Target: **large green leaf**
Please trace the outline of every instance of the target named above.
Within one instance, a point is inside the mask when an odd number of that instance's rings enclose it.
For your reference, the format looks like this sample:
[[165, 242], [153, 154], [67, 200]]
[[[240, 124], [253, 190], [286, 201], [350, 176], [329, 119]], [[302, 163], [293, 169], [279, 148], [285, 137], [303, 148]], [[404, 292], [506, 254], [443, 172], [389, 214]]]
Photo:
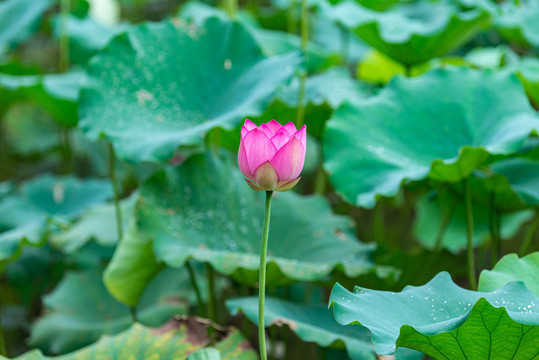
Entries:
[[385, 12], [377, 12], [363, 7], [352, 1], [345, 1], [325, 10], [330, 12], [333, 19], [351, 30], [359, 37], [382, 53], [408, 66], [422, 63], [450, 52], [462, 45], [480, 30], [489, 18], [488, 12], [480, 9], [461, 11], [446, 2], [420, 2], [409, 4], [403, 4], [392, 8]]
[[102, 180], [80, 180], [70, 176], [60, 177], [54, 177], [50, 175], [45, 175], [21, 184], [20, 192], [4, 197], [0, 203], [0, 261], [4, 261], [16, 255], [24, 243], [38, 244], [42, 239], [49, 228], [47, 219], [54, 218], [60, 220], [72, 218], [80, 213], [87, 207], [104, 201], [112, 197], [112, 189], [110, 182]]
[[479, 291], [492, 291], [497, 289], [512, 281], [522, 281], [530, 291], [539, 297], [539, 252], [535, 252], [520, 258], [515, 254], [510, 254], [503, 257], [495, 266], [492, 270], [486, 270], [482, 271], [479, 280]]
[[349, 29], [344, 28], [333, 20], [330, 13], [322, 9], [311, 15], [311, 21], [317, 25], [311, 28], [313, 42], [330, 51], [341, 56], [343, 62], [346, 62], [350, 65], [356, 65], [359, 60], [362, 59], [371, 48], [360, 39]]
[[[123, 24], [110, 28], [103, 25], [97, 22], [91, 17], [80, 18], [75, 16], [69, 16], [67, 19], [67, 24], [69, 40], [69, 51], [71, 61], [80, 64], [84, 64], [96, 53], [104, 47], [114, 35], [122, 31], [126, 28]], [[61, 16], [57, 16], [53, 23], [55, 36], [59, 39], [61, 35]]]
[[[371, 332], [362, 326], [346, 327], [338, 325], [335, 321], [330, 310], [324, 305], [303, 305], [285, 301], [277, 298], [267, 297], [265, 303], [264, 319], [266, 327], [274, 325], [281, 326], [286, 325], [301, 339], [306, 342], [314, 342], [323, 347], [338, 348], [345, 348], [349, 358], [353, 360], [376, 360], [370, 340]], [[258, 324], [258, 297], [249, 297], [247, 298], [238, 298], [227, 300], [226, 305], [232, 315], [237, 315], [241, 310], [252, 323]], [[421, 358], [423, 354], [417, 354], [416, 358]], [[401, 358], [397, 354], [397, 359]]]
[[[414, 224], [414, 234], [418, 241], [426, 248], [431, 250], [435, 248], [437, 238], [441, 222], [446, 214], [450, 210], [453, 201], [455, 201], [453, 211], [442, 238], [442, 247], [453, 253], [457, 253], [465, 249], [467, 245], [467, 224], [465, 204], [463, 199], [453, 199], [445, 196], [441, 202], [440, 196], [433, 197], [425, 196], [418, 201], [416, 211], [416, 216]], [[474, 203], [472, 208], [473, 210], [474, 232], [474, 246], [481, 246], [490, 236], [490, 229], [489, 220], [492, 215], [490, 211], [496, 211], [483, 204]], [[533, 217], [533, 211], [529, 210], [501, 215], [500, 219], [501, 223], [500, 235], [502, 239], [507, 239], [515, 236], [522, 224]]]
[[492, 48], [478, 48], [467, 53], [465, 58], [467, 62], [476, 67], [497, 69], [498, 68], [506, 68], [516, 73], [520, 79], [531, 101], [537, 105], [539, 104], [539, 59], [532, 57], [527, 57], [519, 58], [517, 54], [507, 45], [502, 45]]
[[266, 58], [252, 37], [243, 26], [238, 23], [211, 18], [201, 27], [176, 20], [130, 27], [127, 32], [116, 37], [109, 43], [108, 47], [95, 57], [88, 67], [89, 85], [81, 92], [80, 113], [80, 126], [91, 139], [104, 135], [113, 143], [119, 157], [132, 161], [148, 160], [155, 161], [167, 161], [180, 145], [191, 145], [200, 142], [208, 131], [214, 127], [233, 128], [246, 116], [260, 114], [276, 89], [288, 82], [300, 60], [299, 55], [291, 54], [280, 57]]
[[395, 352], [397, 345], [415, 349], [435, 358], [454, 359], [489, 359], [489, 349], [496, 349], [497, 359], [511, 359], [512, 354], [520, 355], [514, 359], [535, 359], [539, 346], [536, 340], [539, 335], [539, 299], [521, 283], [513, 282], [498, 290], [488, 293], [470, 291], [459, 287], [451, 281], [449, 274], [442, 272], [426, 285], [419, 287], [406, 287], [399, 293], [377, 291], [356, 287], [353, 293], [336, 284], [329, 299], [337, 322], [344, 325], [359, 324], [369, 329], [373, 335], [372, 339], [375, 351], [380, 354], [390, 354]]
[[326, 169], [335, 188], [349, 202], [366, 207], [373, 207], [377, 196], [395, 196], [404, 180], [420, 180], [428, 177], [443, 182], [457, 182], [467, 177], [491, 154], [509, 154], [518, 150], [531, 133], [539, 129], [539, 119], [530, 105], [516, 76], [504, 72], [480, 71], [464, 68], [432, 70], [416, 78], [397, 77], [377, 95], [356, 103], [346, 103], [338, 109], [327, 123], [323, 141]]
[[4, 109], [14, 102], [21, 101], [33, 101], [49, 112], [55, 120], [64, 126], [75, 126], [78, 120], [77, 113], [77, 104], [79, 93], [79, 87], [81, 82], [84, 77], [84, 73], [80, 72], [70, 72], [72, 73], [60, 74], [32, 75], [20, 76], [0, 74], [0, 110]]
[[537, 341], [539, 334], [539, 327], [536, 320], [534, 325], [522, 324], [513, 320], [504, 308], [497, 308], [493, 306], [484, 298], [480, 298], [474, 306], [470, 314], [462, 325], [455, 329], [448, 332], [428, 334], [417, 330], [413, 327], [408, 325], [403, 325], [397, 344], [401, 346], [419, 350], [434, 358], [461, 359], [529, 359], [533, 360], [537, 359], [539, 348]]
[[[261, 48], [264, 55], [268, 56], [283, 55], [292, 52], [297, 52], [301, 51], [301, 40], [300, 36], [282, 31], [265, 29], [254, 23], [248, 14], [241, 12], [237, 14], [237, 19], [253, 37]], [[182, 6], [179, 16], [183, 19], [194, 22], [197, 26], [202, 26], [205, 21], [212, 17], [216, 17], [223, 21], [229, 20], [229, 16], [222, 10], [207, 4], [196, 1], [191, 1]], [[332, 56], [331, 52], [321, 47], [317, 44], [309, 41], [306, 59], [308, 72], [314, 72], [334, 64], [337, 60], [335, 56]]]
[[20, 155], [24, 156], [35, 155], [42, 155], [47, 154], [57, 149], [59, 144], [59, 135], [60, 129], [57, 122], [52, 119], [41, 107], [31, 103], [19, 103], [8, 108], [2, 119], [3, 137], [2, 141], [4, 142], [6, 151], [13, 155]]
[[536, 106], [539, 106], [539, 59], [532, 57], [526, 57], [521, 60], [518, 65], [517, 73], [522, 82], [527, 93]]
[[[139, 324], [135, 324], [125, 331], [115, 336], [104, 336], [97, 343], [70, 354], [56, 357], [46, 357], [36, 350], [17, 357], [16, 360], [95, 360], [99, 359], [116, 360], [145, 360], [149, 359], [162, 360], [184, 360], [189, 354], [202, 348], [210, 346], [219, 351], [222, 360], [256, 360], [257, 356], [245, 339], [237, 329], [231, 328], [224, 330], [214, 330], [218, 335], [220, 340], [212, 345], [206, 334], [210, 325], [207, 321], [194, 318], [180, 318], [171, 320], [159, 328], [146, 328]], [[0, 359], [6, 360], [8, 359], [0, 356]]]
[[536, 1], [532, 0], [530, 1], [525, 1], [521, 4], [510, 2], [504, 2], [500, 7], [498, 14], [495, 18], [495, 24], [498, 31], [507, 39], [519, 45], [524, 46], [539, 47], [539, 24], [537, 21], [539, 14], [539, 5]]
[[109, 292], [119, 301], [130, 306], [136, 306], [143, 292], [147, 285], [162, 269], [163, 265], [158, 262], [154, 255], [152, 242], [147, 239], [143, 239], [138, 236], [138, 230], [133, 220], [125, 230], [122, 240], [117, 247], [112, 259], [105, 271], [103, 280]]
[[[537, 186], [539, 179], [539, 161], [535, 161], [524, 158], [511, 158], [495, 162], [487, 168], [476, 172], [474, 177], [470, 183], [473, 196], [485, 204], [494, 205], [497, 209], [506, 210], [516, 210], [539, 206], [539, 190]], [[493, 197], [493, 203], [490, 197]]]
[[[315, 74], [306, 78], [304, 98], [305, 110], [305, 124], [307, 125], [308, 133], [319, 139], [322, 135], [325, 123], [336, 109], [346, 101], [355, 101], [367, 97], [371, 92], [368, 86], [351, 78], [349, 71], [343, 68], [334, 67], [326, 71]], [[283, 87], [274, 94], [273, 100], [261, 115], [250, 119], [259, 124], [275, 119], [282, 123], [285, 123], [296, 120], [297, 114], [300, 80], [296, 76], [288, 86]], [[304, 173], [309, 170], [310, 164], [314, 165], [314, 170], [318, 171], [320, 160], [319, 144], [313, 139], [309, 139], [309, 146], [307, 150]], [[240, 127], [233, 130], [221, 132], [221, 145], [232, 151], [237, 151], [240, 143]]]
[[[59, 248], [66, 253], [72, 253], [78, 250], [91, 240], [95, 240], [99, 244], [103, 246], [112, 247], [116, 245], [118, 238], [116, 211], [114, 204], [108, 203], [106, 204], [98, 204], [85, 209], [79, 219], [72, 224], [51, 235], [50, 241], [52, 245]], [[125, 229], [131, 219], [134, 205], [138, 197], [136, 193], [129, 197], [120, 201], [120, 206], [122, 217], [123, 228]]]
[[[33, 347], [37, 347], [49, 353], [64, 353], [73, 351], [97, 341], [101, 335], [118, 333], [128, 328], [133, 321], [129, 308], [115, 300], [108, 292], [103, 284], [100, 271], [93, 270], [88, 272], [68, 273], [53, 292], [44, 297], [45, 315], [36, 322], [33, 326], [29, 342]], [[160, 326], [172, 316], [185, 313], [187, 309], [190, 288], [186, 274], [181, 274], [177, 271], [162, 272], [148, 287], [136, 309], [138, 321], [147, 326]]]
[[[173, 267], [180, 267], [190, 258], [203, 262], [209, 262], [218, 272], [228, 275], [241, 282], [251, 285], [258, 281], [260, 236], [263, 216], [263, 194], [250, 189], [237, 169], [228, 162], [213, 156], [195, 155], [177, 168], [167, 167], [153, 176], [141, 189], [141, 198], [135, 210], [142, 239], [154, 238], [154, 249], [157, 259]], [[268, 285], [273, 286], [298, 280], [311, 281], [323, 279], [336, 270], [352, 277], [371, 272], [374, 266], [369, 258], [373, 246], [360, 243], [353, 235], [350, 219], [332, 214], [325, 200], [318, 196], [302, 196], [289, 192], [276, 194], [273, 204], [268, 251]], [[387, 276], [392, 270], [376, 268]]]
[[[322, 135], [325, 123], [334, 111], [346, 101], [356, 101], [366, 98], [371, 92], [368, 86], [351, 78], [349, 71], [343, 68], [334, 67], [326, 71], [307, 77], [305, 84], [304, 102], [305, 106], [305, 122], [308, 128], [308, 132], [318, 138]], [[274, 100], [262, 115], [255, 119], [256, 122], [266, 122], [272, 119], [277, 119], [282, 123], [286, 123], [290, 121], [295, 121], [297, 114], [300, 80], [296, 76], [289, 85], [276, 92], [274, 96]], [[237, 144], [234, 149], [235, 151], [239, 145], [239, 132], [236, 132]]]
[[7, 0], [0, 3], [0, 54], [8, 50], [29, 36], [34, 31], [41, 21], [43, 14], [52, 3], [52, 0]]
[[[153, 250], [153, 245], [151, 241], [144, 240], [139, 236], [136, 224], [132, 221], [128, 226], [121, 241], [116, 250], [104, 273], [103, 279], [104, 283], [111, 295], [121, 302], [130, 306], [137, 306], [141, 300], [141, 296], [148, 291], [146, 289], [153, 278], [163, 270], [164, 265], [156, 260]], [[193, 264], [192, 268], [204, 303], [208, 298], [208, 288], [202, 264]], [[187, 274], [184, 270], [173, 282], [179, 283], [184, 282], [190, 290], [192, 285], [190, 279], [186, 278]], [[217, 281], [213, 288], [216, 295], [224, 286], [224, 282]], [[191, 291], [189, 299], [191, 304], [197, 300], [194, 291]]]
[[104, 202], [112, 197], [112, 187], [110, 181], [98, 179], [80, 179], [70, 176], [57, 176], [45, 175], [27, 182], [21, 187], [21, 195], [37, 209], [50, 216], [64, 217], [69, 218], [79, 215], [83, 210], [90, 206]]

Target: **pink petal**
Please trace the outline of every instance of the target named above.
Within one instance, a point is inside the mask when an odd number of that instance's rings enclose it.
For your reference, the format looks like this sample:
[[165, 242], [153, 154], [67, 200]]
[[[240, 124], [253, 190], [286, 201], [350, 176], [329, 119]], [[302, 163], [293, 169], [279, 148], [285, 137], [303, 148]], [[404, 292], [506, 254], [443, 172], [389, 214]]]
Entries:
[[248, 131], [252, 130], [257, 127], [257, 125], [253, 123], [253, 122], [248, 119], [246, 119], [244, 125], [243, 125]]
[[271, 160], [272, 164], [276, 170], [279, 177], [279, 181], [284, 181], [296, 179], [300, 174], [304, 164], [305, 158], [305, 149], [300, 141], [296, 137], [292, 137], [285, 145], [280, 148]]
[[244, 124], [241, 129], [241, 138], [243, 139], [244, 137], [247, 133], [255, 128], [257, 128], [256, 124], [255, 124], [248, 119], [246, 119]]
[[274, 119], [267, 123], [266, 124], [271, 131], [275, 134], [282, 128], [282, 125]]
[[288, 132], [290, 134], [294, 134], [296, 132], [296, 128], [293, 122], [290, 122], [286, 124], [282, 127], [285, 128]]
[[238, 162], [240, 170], [244, 176], [245, 176], [250, 179], [254, 179], [254, 177], [251, 171], [250, 171], [246, 153], [244, 145], [243, 140], [241, 141], [240, 142], [240, 146], [238, 152]]
[[294, 133], [294, 136], [299, 140], [300, 140], [304, 148], [306, 149], [306, 142], [307, 138], [306, 133], [306, 127], [304, 124], [303, 127], [301, 129]]
[[286, 130], [282, 131], [280, 130], [278, 134], [274, 135], [271, 139], [277, 150], [278, 150], [289, 141], [290, 138], [291, 137], [286, 134]]
[[255, 128], [248, 133], [242, 140], [247, 160], [249, 167], [250, 173], [254, 175], [254, 170], [258, 168], [259, 165], [273, 158], [277, 150], [275, 146], [264, 132], [258, 128]]
[[287, 136], [289, 139], [295, 131], [294, 129], [294, 132], [290, 132], [284, 127], [282, 127], [279, 131], [278, 130], [276, 134], [275, 132], [275, 135], [279, 134], [283, 134]]
[[261, 130], [270, 138], [275, 135], [275, 132], [272, 130], [265, 124], [261, 124], [259, 128]]

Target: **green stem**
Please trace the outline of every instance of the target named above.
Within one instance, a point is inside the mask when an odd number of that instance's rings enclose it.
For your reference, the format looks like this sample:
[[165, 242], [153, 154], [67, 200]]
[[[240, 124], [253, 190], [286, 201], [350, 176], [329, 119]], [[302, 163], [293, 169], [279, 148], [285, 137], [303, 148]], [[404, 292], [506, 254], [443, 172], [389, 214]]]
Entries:
[[405, 65], [405, 76], [407, 77], [411, 77], [412, 75], [412, 66], [410, 65]]
[[237, 0], [224, 0], [224, 4], [225, 10], [228, 15], [231, 19], [234, 19], [235, 18], [238, 6]]
[[69, 36], [68, 21], [70, 9], [70, 0], [61, 0], [60, 7], [61, 11], [60, 20], [60, 31], [59, 54], [59, 68], [60, 72], [66, 71], [69, 67]]
[[452, 197], [451, 202], [449, 207], [445, 213], [440, 225], [437, 235], [435, 243], [435, 251], [438, 252], [441, 250], [444, 236], [450, 221], [453, 215], [456, 204], [456, 199]]
[[115, 208], [118, 239], [118, 241], [121, 241], [123, 235], [123, 231], [122, 216], [120, 204], [120, 193], [118, 183], [116, 178], [115, 159], [115, 152], [112, 143], [109, 143], [109, 173], [111, 181], [113, 187]]
[[497, 230], [497, 226], [495, 204], [495, 193], [491, 193], [489, 200], [489, 225], [491, 244], [491, 263], [492, 267], [495, 265], [499, 256], [498, 248], [499, 244], [499, 240]]
[[323, 347], [320, 347], [320, 360], [327, 360], [327, 348]]
[[314, 191], [315, 193], [323, 195], [325, 194], [326, 184], [326, 175], [324, 171], [322, 166], [320, 166], [315, 178]]
[[136, 313], [136, 308], [135, 306], [131, 306], [130, 309], [131, 316], [134, 323], [138, 322], [137, 311]]
[[289, 6], [287, 12], [287, 29], [289, 33], [296, 34], [297, 32], [297, 24], [295, 15], [296, 9], [297, 3], [296, 5], [296, 0], [290, 0], [289, 2]]
[[[250, 338], [251, 328], [251, 323], [247, 317], [243, 313], [242, 327], [242, 331], [245, 337], [248, 339]], [[240, 293], [241, 297], [246, 297], [250, 295], [249, 293], [249, 289], [247, 286], [241, 285], [240, 286]]]
[[[3, 328], [1, 321], [1, 316], [0, 318], [0, 356], [4, 356], [7, 357], [8, 355], [7, 348], [4, 335]], [[1, 315], [1, 310], [0, 313]]]
[[350, 32], [343, 26], [339, 26], [340, 31], [341, 49], [341, 55], [342, 65], [346, 66], [348, 64], [349, 50], [350, 36]]
[[260, 254], [260, 264], [259, 287], [259, 309], [258, 318], [260, 354], [261, 360], [267, 360], [267, 356], [265, 338], [264, 313], [266, 276], [266, 260], [268, 240], [270, 222], [271, 204], [273, 191], [267, 191], [266, 194], [265, 211]]
[[466, 207], [467, 233], [467, 252], [468, 274], [469, 278], [470, 286], [472, 290], [477, 290], [477, 283], [475, 269], [475, 260], [474, 253], [473, 234], [474, 230], [473, 217], [472, 206], [471, 193], [468, 179], [464, 179], [463, 182], [464, 191]]
[[492, 264], [495, 265], [500, 258], [501, 250], [501, 214], [499, 210], [496, 210], [494, 214], [495, 218], [494, 217], [495, 223], [495, 231], [496, 237], [495, 235], [496, 242], [492, 245], [494, 246], [492, 255], [493, 257], [493, 261], [496, 261]]
[[524, 240], [519, 251], [519, 254], [521, 257], [526, 255], [528, 252], [530, 246], [534, 237], [534, 235], [539, 227], [539, 210], [537, 210], [535, 215], [535, 219], [533, 221], [529, 226], [525, 235]]
[[[301, 7], [302, 11], [301, 22], [301, 49], [304, 56], [305, 65], [308, 63], [308, 55], [307, 51], [308, 47], [309, 29], [309, 17], [307, 0], [301, 0]], [[302, 127], [304, 123], [305, 109], [305, 100], [306, 84], [307, 72], [306, 70], [302, 72], [300, 77], [300, 81], [298, 97], [298, 107], [297, 111], [296, 124], [297, 128]]]
[[381, 198], [376, 205], [374, 211], [373, 228], [374, 234], [374, 238], [377, 243], [381, 244], [385, 242], [384, 207]]
[[205, 263], [205, 270], [207, 279], [208, 293], [207, 316], [211, 320], [214, 322], [217, 322], [216, 315], [217, 314], [216, 307], [216, 302], [214, 288], [215, 287], [214, 280], [214, 271], [209, 263]]
[[270, 351], [271, 349], [269, 356], [270, 360], [276, 360], [275, 351], [276, 345], [278, 341], [277, 339], [278, 337], [278, 330], [277, 326], [273, 326], [269, 328], [270, 337], [271, 345], [272, 345]]
[[63, 173], [67, 174], [73, 172], [73, 159], [69, 135], [69, 130], [66, 128], [60, 128], [60, 139], [62, 146], [61, 145], [62, 150], [63, 166]]
[[197, 315], [200, 317], [204, 317], [205, 315], [204, 309], [204, 305], [199, 287], [198, 286], [193, 268], [190, 262], [188, 260], [185, 264], [188, 271], [192, 287], [195, 292], [197, 301]]

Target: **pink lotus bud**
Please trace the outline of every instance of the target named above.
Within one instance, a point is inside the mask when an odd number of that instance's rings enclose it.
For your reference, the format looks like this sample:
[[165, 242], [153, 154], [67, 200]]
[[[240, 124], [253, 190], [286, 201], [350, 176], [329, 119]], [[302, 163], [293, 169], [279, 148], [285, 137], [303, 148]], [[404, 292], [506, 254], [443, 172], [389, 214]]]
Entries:
[[295, 126], [291, 121], [284, 126], [273, 120], [257, 127], [254, 123], [247, 119], [241, 130], [241, 139], [238, 156], [239, 167], [250, 187], [258, 191], [287, 191], [294, 187], [300, 180], [299, 175], [304, 165], [306, 150], [306, 125], [297, 131]]

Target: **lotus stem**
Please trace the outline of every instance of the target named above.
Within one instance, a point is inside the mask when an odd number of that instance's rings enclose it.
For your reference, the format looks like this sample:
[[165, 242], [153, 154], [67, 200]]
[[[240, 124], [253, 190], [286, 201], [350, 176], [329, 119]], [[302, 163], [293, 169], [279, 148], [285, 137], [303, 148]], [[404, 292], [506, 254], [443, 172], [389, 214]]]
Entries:
[[535, 217], [533, 221], [529, 226], [525, 235], [524, 240], [519, 251], [519, 254], [521, 257], [527, 255], [528, 251], [533, 239], [536, 232], [539, 227], [539, 210], [536, 210]]
[[109, 173], [111, 181], [113, 187], [116, 218], [118, 241], [119, 243], [121, 240], [123, 235], [123, 231], [122, 216], [120, 204], [120, 193], [118, 183], [116, 178], [115, 159], [115, 152], [112, 143], [109, 143]]
[[8, 356], [6, 343], [5, 341], [2, 323], [1, 322], [1, 317], [0, 319], [0, 356]]
[[60, 134], [61, 150], [63, 161], [63, 173], [67, 174], [73, 172], [73, 159], [69, 135], [69, 130], [64, 127], [60, 129]]
[[258, 325], [260, 356], [261, 360], [267, 360], [267, 356], [265, 338], [264, 313], [265, 303], [266, 268], [266, 260], [268, 240], [270, 221], [271, 203], [273, 191], [266, 191], [266, 195], [264, 219], [261, 244], [260, 257], [259, 289], [259, 300]]
[[496, 243], [494, 244], [493, 255], [493, 259], [497, 264], [497, 262], [500, 258], [501, 250], [501, 214], [499, 210], [496, 210], [495, 214], [495, 225], [496, 239]]
[[190, 262], [188, 260], [185, 264], [188, 271], [190, 280], [192, 287], [195, 292], [197, 301], [197, 314], [200, 318], [205, 316], [204, 309], [204, 302], [203, 302], [200, 290], [196, 280], [195, 274], [192, 266]]
[[470, 286], [472, 290], [477, 290], [477, 283], [475, 270], [475, 266], [474, 247], [473, 240], [474, 226], [473, 221], [472, 202], [470, 188], [468, 179], [463, 179], [463, 184], [465, 199], [466, 209], [467, 231], [467, 253], [468, 273]]
[[495, 265], [499, 257], [499, 235], [497, 223], [497, 212], [495, 209], [495, 193], [491, 193], [489, 200], [489, 225], [491, 244], [491, 263], [492, 267]]
[[350, 41], [350, 34], [349, 32], [343, 25], [339, 26], [340, 31], [341, 49], [341, 55], [342, 65], [347, 66], [348, 62], [349, 53]]
[[407, 77], [411, 77], [412, 75], [412, 65], [408, 65], [408, 64], [404, 66], [405, 70], [405, 76]]
[[60, 30], [59, 53], [59, 68], [60, 72], [66, 71], [69, 67], [69, 37], [68, 20], [70, 9], [70, 0], [61, 0], [60, 5], [60, 9], [61, 13], [60, 18]]
[[289, 33], [296, 34], [297, 32], [297, 24], [295, 16], [296, 9], [297, 3], [296, 5], [296, 0], [290, 0], [288, 9], [287, 14], [287, 29]]
[[[308, 56], [307, 51], [308, 47], [309, 27], [309, 17], [307, 0], [302, 0], [301, 3], [302, 14], [301, 19], [301, 49], [305, 60], [305, 64], [309, 63], [308, 62]], [[298, 96], [298, 105], [296, 123], [296, 128], [300, 128], [304, 125], [305, 107], [305, 99], [306, 84], [307, 70], [305, 69], [302, 73], [300, 77], [299, 91]]]
[[456, 204], [456, 199], [452, 198], [451, 202], [444, 215], [440, 224], [440, 226], [436, 237], [435, 246], [435, 251], [438, 252], [441, 250], [444, 236], [451, 219], [453, 215]]
[[131, 306], [130, 308], [130, 312], [132, 319], [133, 323], [134, 323], [138, 322], [137, 311], [136, 313], [136, 308], [135, 306]]
[[207, 313], [207, 317], [214, 322], [217, 322], [216, 315], [217, 315], [217, 311], [215, 295], [215, 290], [214, 292], [215, 284], [214, 271], [209, 263], [205, 263], [205, 270], [207, 279], [208, 295]]
[[234, 19], [235, 18], [238, 6], [237, 0], [224, 0], [224, 4], [225, 10], [228, 15], [231, 19]]
[[375, 241], [379, 244], [385, 243], [385, 228], [384, 207], [382, 203], [383, 199], [380, 199], [376, 205], [374, 211], [373, 227], [374, 237]]

